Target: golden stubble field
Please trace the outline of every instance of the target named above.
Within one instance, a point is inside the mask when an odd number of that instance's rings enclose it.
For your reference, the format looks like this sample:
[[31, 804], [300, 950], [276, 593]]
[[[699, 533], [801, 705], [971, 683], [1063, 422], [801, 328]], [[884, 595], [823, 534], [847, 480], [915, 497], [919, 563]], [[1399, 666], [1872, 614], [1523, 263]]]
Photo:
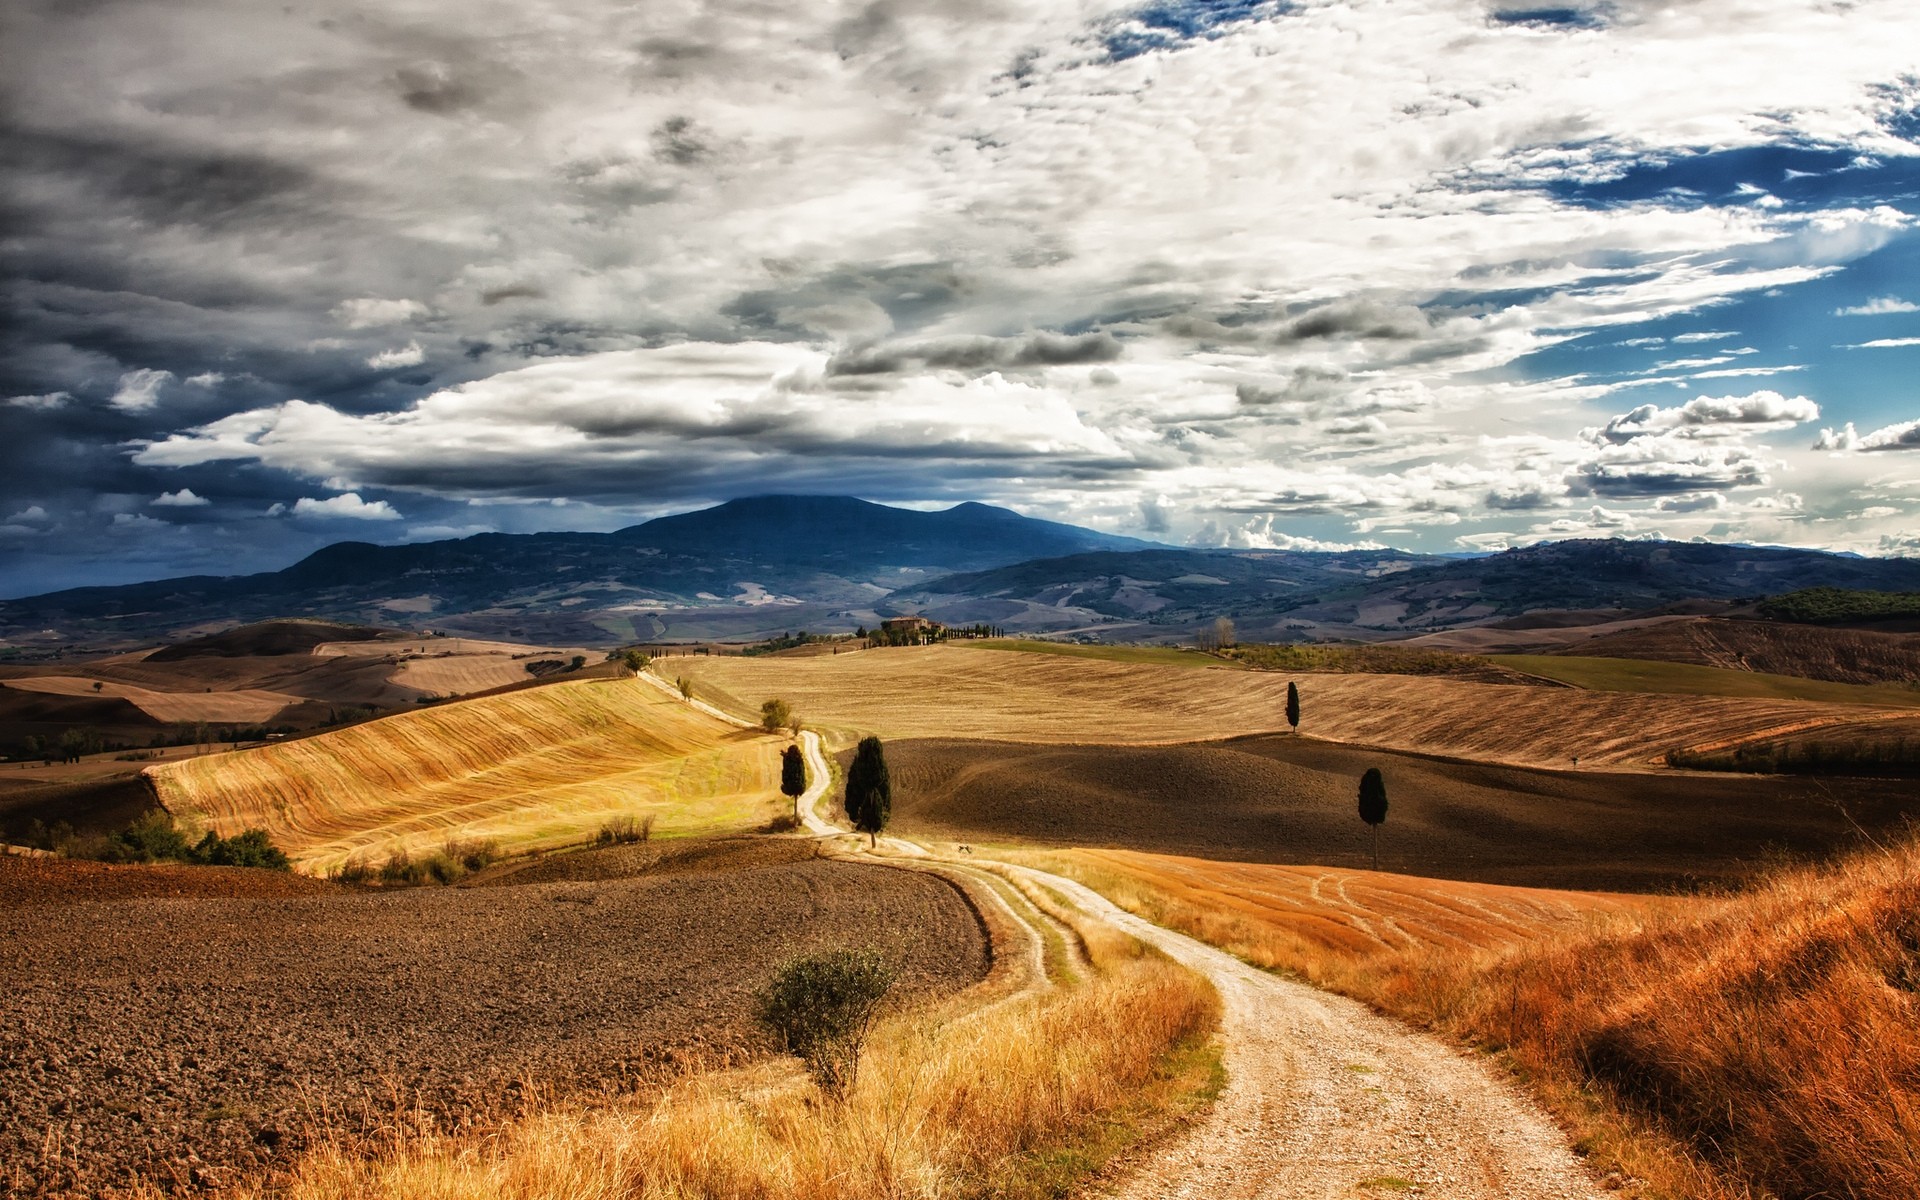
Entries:
[[885, 737], [963, 737], [1040, 742], [1164, 743], [1227, 737], [1286, 728], [1284, 705], [1289, 680], [1300, 684], [1303, 734], [1364, 745], [1520, 765], [1653, 767], [1669, 749], [1721, 745], [1822, 726], [1911, 716], [1911, 710], [1790, 700], [1604, 692], [1394, 675], [1270, 673], [1122, 662], [945, 645], [872, 650], [809, 658], [688, 657], [655, 665], [659, 674], [689, 676], [698, 697], [748, 716], [767, 698], [784, 697], [811, 726], [843, 734], [873, 733]]
[[376, 862], [393, 851], [431, 852], [450, 839], [495, 839], [509, 851], [588, 841], [609, 818], [653, 815], [659, 837], [759, 826], [788, 807], [778, 790], [778, 756], [787, 739], [735, 728], [687, 706], [644, 681], [628, 679], [562, 683], [394, 716], [303, 740], [158, 766], [149, 772], [163, 803], [178, 816], [229, 832], [261, 827], [307, 872], [324, 872], [358, 856]]

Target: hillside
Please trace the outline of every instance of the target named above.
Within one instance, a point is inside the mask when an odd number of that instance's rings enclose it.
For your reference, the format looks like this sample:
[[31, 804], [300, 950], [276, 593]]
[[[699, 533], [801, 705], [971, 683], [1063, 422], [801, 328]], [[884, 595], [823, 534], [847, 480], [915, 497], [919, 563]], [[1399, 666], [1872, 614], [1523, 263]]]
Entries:
[[181, 818], [203, 821], [225, 832], [260, 826], [308, 872], [324, 871], [357, 856], [378, 860], [397, 849], [415, 853], [436, 849], [449, 839], [496, 839], [511, 850], [587, 840], [610, 818], [653, 816], [658, 837], [759, 825], [786, 807], [778, 792], [778, 754], [785, 740], [738, 730], [671, 698], [645, 682], [592, 680], [537, 688], [411, 712], [298, 741], [155, 766], [148, 772], [163, 804]]
[[1050, 614], [1058, 627], [1119, 622], [1111, 637], [1176, 637], [1188, 627], [1222, 613], [1234, 617], [1242, 637], [1270, 640], [1341, 637], [1368, 639], [1484, 623], [1541, 610], [1596, 610], [1587, 619], [1630, 614], [1684, 601], [1748, 599], [1820, 585], [1895, 589], [1920, 587], [1920, 560], [1866, 558], [1776, 547], [1590, 539], [1543, 543], [1482, 557], [1444, 558], [1386, 551], [1325, 554], [1271, 551], [1160, 551], [1076, 556], [926, 581], [910, 594], [942, 613], [1006, 624]]
[[1768, 621], [1703, 618], [1680, 618], [1607, 633], [1557, 648], [1555, 654], [1585, 657], [1652, 660], [1855, 684], [1909, 684], [1920, 679], [1920, 634], [1889, 633]]
[[1597, 692], [1574, 689], [1487, 684], [1437, 677], [1256, 672], [984, 650], [956, 643], [925, 648], [873, 650], [809, 659], [677, 658], [662, 673], [684, 673], [695, 682], [696, 694], [749, 716], [769, 697], [783, 697], [814, 727], [898, 737], [973, 737], [1028, 742], [1157, 743], [1270, 732], [1283, 727], [1286, 685], [1298, 681], [1304, 712], [1300, 732], [1317, 738], [1516, 765], [1650, 766], [1680, 747], [1732, 743], [1796, 729], [1912, 714], [1912, 708], [1775, 699]]
[[839, 623], [850, 631], [890, 589], [936, 575], [1090, 550], [1143, 548], [1151, 544], [969, 503], [934, 513], [900, 509], [846, 497], [762, 496], [662, 518], [612, 533], [483, 534], [457, 540], [391, 545], [345, 542], [326, 547], [284, 570], [233, 577], [198, 576], [115, 587], [83, 588], [0, 602], [0, 635], [28, 639], [149, 636], [207, 621], [259, 621], [288, 614], [387, 624], [400, 621], [475, 635], [607, 644], [658, 639], [754, 636], [821, 623], [836, 611], [859, 610]]
[[1342, 876], [1370, 865], [1370, 837], [1354, 810], [1357, 781], [1369, 767], [1383, 771], [1391, 809], [1378, 839], [1380, 868], [1403, 875], [1486, 884], [1640, 892], [1742, 880], [1782, 852], [1825, 853], [1856, 838], [1856, 825], [1882, 831], [1920, 813], [1910, 782], [1849, 780], [1844, 814], [1817, 781], [1644, 772], [1547, 770], [1482, 765], [1277, 734], [1158, 746], [1050, 745], [964, 739], [901, 739], [887, 745], [894, 790], [894, 826], [903, 836], [952, 842], [1110, 848], [1244, 863], [1313, 864]]

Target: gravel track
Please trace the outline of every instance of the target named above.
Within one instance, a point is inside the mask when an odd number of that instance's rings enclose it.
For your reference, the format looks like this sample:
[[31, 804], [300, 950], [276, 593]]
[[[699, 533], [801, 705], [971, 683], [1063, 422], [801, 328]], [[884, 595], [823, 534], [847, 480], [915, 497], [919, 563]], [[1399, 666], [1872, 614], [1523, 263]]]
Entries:
[[[22, 871], [46, 872], [48, 860], [0, 859], [0, 1114], [0, 1195], [97, 1196], [140, 1175], [164, 1187], [201, 1188], [285, 1166], [315, 1133], [370, 1131], [413, 1109], [445, 1127], [479, 1126], [517, 1109], [532, 1088], [569, 1096], [632, 1088], [699, 1065], [740, 1061], [771, 1049], [750, 1022], [751, 994], [779, 960], [803, 950], [850, 943], [879, 945], [900, 963], [908, 997], [956, 991], [986, 974], [989, 950], [978, 919], [951, 884], [923, 874], [818, 858], [808, 841], [762, 839], [687, 847], [681, 854], [642, 845], [552, 858], [482, 887], [275, 895], [241, 886], [266, 873], [206, 871], [213, 895], [167, 896], [180, 872], [155, 876], [161, 895], [129, 896], [126, 871], [57, 889], [9, 884]], [[268, 893], [287, 877], [264, 876]]]

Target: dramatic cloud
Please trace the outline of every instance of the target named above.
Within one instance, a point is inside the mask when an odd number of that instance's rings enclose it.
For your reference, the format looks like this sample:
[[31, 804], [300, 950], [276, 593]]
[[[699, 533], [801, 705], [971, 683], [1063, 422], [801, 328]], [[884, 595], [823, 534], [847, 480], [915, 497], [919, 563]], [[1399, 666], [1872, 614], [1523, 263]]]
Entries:
[[1788, 398], [1774, 391], [1759, 391], [1743, 397], [1696, 398], [1671, 409], [1648, 404], [1613, 419], [1602, 429], [1589, 432], [1597, 440], [1618, 444], [1652, 434], [1668, 434], [1681, 437], [1728, 437], [1760, 429], [1777, 430], [1820, 418], [1819, 407], [1804, 396]]
[[[14, 537], [9, 579], [93, 577], [124, 560], [111, 521], [157, 493], [217, 499], [167, 516], [170, 564], [243, 570], [308, 549], [327, 529], [258, 516], [390, 489], [420, 530], [599, 525], [779, 487], [921, 502], [976, 498], [1179, 543], [1451, 546], [1514, 543], [1559, 529], [1800, 541], [1866, 550], [1920, 516], [1920, 496], [1888, 497], [1893, 514], [1847, 523], [1872, 458], [1777, 444], [1805, 421], [1890, 429], [1913, 366], [1901, 286], [1920, 247], [1920, 146], [1915, 139], [1920, 8], [1898, 0], [1828, 6], [1760, 0], [1517, 9], [1459, 0], [1309, 0], [1288, 4], [931, 4], [614, 4], [278, 8], [221, 0], [154, 6], [21, 0], [9, 13], [8, 304], [0, 369], [0, 506], [62, 512], [59, 537]], [[1795, 395], [1699, 396], [1717, 380], [1781, 380]]]

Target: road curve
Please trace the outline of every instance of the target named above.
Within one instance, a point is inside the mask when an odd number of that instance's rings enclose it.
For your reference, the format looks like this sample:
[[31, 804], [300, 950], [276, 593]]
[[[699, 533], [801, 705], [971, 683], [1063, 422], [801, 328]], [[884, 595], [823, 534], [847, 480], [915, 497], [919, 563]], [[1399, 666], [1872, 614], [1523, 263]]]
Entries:
[[[1030, 868], [1000, 864], [1065, 896], [1078, 908], [1137, 937], [1212, 980], [1223, 1001], [1223, 1059], [1229, 1081], [1217, 1102], [1203, 1117], [1115, 1183], [1108, 1193], [1118, 1200], [1307, 1200], [1415, 1194], [1435, 1200], [1601, 1200], [1606, 1195], [1577, 1162], [1561, 1130], [1486, 1064], [1350, 1000], [1255, 969], [1222, 951], [1134, 916], [1078, 882]], [[844, 832], [816, 812], [831, 777], [816, 734], [800, 735], [812, 779], [799, 807], [805, 828], [822, 837]], [[900, 839], [887, 840], [918, 855], [926, 851]], [[699, 706], [728, 721], [747, 724], [710, 706]]]
[[1202, 1119], [1123, 1179], [1109, 1194], [1124, 1200], [1288, 1200], [1412, 1194], [1449, 1200], [1597, 1200], [1604, 1195], [1580, 1165], [1558, 1127], [1485, 1064], [1344, 997], [1262, 972], [1217, 949], [1129, 914], [1079, 883], [1041, 872], [1029, 872], [1090, 913], [1153, 945], [1212, 980], [1223, 999], [1223, 1051], [1228, 1083], [1217, 1103]]

